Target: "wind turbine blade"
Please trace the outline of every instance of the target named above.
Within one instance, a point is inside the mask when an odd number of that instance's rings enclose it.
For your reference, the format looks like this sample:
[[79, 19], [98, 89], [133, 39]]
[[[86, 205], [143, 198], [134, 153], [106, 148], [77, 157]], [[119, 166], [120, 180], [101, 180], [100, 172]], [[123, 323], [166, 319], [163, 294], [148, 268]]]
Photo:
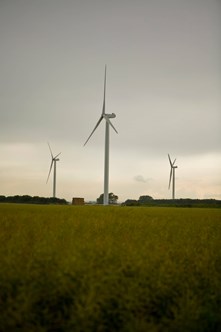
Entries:
[[84, 144], [84, 147], [86, 145], [90, 138], [93, 134], [99, 125], [103, 118], [103, 115], [101, 115], [101, 116], [95, 127], [88, 138]]
[[169, 185], [168, 189], [170, 189], [171, 179], [172, 181], [172, 175], [173, 169], [171, 168], [170, 172], [170, 176]]
[[172, 165], [174, 166], [176, 159], [175, 159]]
[[53, 160], [53, 155], [49, 142], [48, 144], [51, 155], [51, 156]]
[[172, 168], [172, 163], [169, 153], [168, 155], [169, 161]]
[[109, 123], [116, 133], [118, 134], [117, 130], [115, 128], [108, 117], [109, 116], [106, 116], [104, 115], [105, 120]]
[[105, 69], [104, 84], [104, 93], [103, 102], [102, 115], [106, 114], [105, 113], [105, 105], [106, 91], [106, 66], [105, 64]]
[[49, 171], [46, 183], [48, 182], [52, 168], [54, 160], [52, 159]]
[[54, 157], [55, 160], [61, 153], [62, 152], [60, 152], [59, 154]]

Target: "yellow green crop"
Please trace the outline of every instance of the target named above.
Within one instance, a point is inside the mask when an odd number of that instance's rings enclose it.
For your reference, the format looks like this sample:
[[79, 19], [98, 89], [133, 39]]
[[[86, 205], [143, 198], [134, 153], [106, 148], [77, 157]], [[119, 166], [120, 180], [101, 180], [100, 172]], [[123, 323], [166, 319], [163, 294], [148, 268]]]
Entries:
[[211, 332], [221, 330], [221, 215], [220, 209], [139, 207], [99, 206], [48, 206], [0, 204], [0, 331], [44, 332], [49, 331], [65, 332], [110, 331], [144, 332], [149, 331], [190, 331]]

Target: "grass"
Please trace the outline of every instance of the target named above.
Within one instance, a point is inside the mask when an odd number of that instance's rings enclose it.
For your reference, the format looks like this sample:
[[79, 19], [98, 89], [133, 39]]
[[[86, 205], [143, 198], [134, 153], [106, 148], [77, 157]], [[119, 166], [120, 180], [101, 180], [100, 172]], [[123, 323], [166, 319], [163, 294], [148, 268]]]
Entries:
[[65, 332], [80, 331], [84, 332], [123, 331], [134, 332], [139, 331], [188, 331], [213, 332], [221, 330], [221, 213], [219, 209], [155, 208], [84, 206], [45, 206], [0, 204], [0, 308], [0, 331], [44, 332], [49, 331]]

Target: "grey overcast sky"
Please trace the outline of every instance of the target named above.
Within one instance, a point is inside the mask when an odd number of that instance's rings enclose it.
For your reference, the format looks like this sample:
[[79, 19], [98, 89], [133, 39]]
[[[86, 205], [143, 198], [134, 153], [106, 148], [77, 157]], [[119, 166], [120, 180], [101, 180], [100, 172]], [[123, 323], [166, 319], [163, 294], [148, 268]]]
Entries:
[[99, 118], [102, 108], [104, 68], [107, 63], [106, 111], [117, 115], [112, 121], [119, 134], [111, 130], [110, 165], [110, 191], [118, 195], [120, 201], [130, 198], [138, 199], [140, 195], [150, 195], [156, 198], [170, 198], [172, 193], [168, 190], [169, 170], [168, 154], [177, 159], [176, 182], [176, 198], [212, 198], [221, 199], [221, 125], [221, 0], [52, 0], [0, 0], [0, 180], [0, 195], [23, 195], [52, 196], [52, 177], [46, 186], [46, 181], [51, 160], [47, 144], [49, 140], [54, 154], [62, 152], [57, 167], [57, 197], [69, 199], [73, 197], [83, 197], [87, 200], [95, 200], [103, 191], [104, 137], [104, 122], [99, 127], [85, 147], [83, 145]]

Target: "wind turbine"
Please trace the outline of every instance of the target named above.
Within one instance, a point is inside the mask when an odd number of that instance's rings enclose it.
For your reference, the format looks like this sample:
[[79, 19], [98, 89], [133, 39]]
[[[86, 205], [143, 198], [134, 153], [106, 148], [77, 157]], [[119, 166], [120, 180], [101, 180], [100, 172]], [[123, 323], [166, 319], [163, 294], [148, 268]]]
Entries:
[[50, 146], [48, 142], [48, 144], [51, 156], [51, 164], [50, 166], [48, 175], [46, 183], [48, 182], [50, 175], [53, 165], [54, 163], [54, 167], [53, 182], [53, 196], [55, 199], [56, 195], [56, 162], [60, 160], [57, 158], [61, 153], [61, 152], [54, 157]]
[[176, 159], [172, 162], [174, 163], [172, 163], [169, 153], [168, 155], [169, 161], [171, 168], [169, 181], [169, 185], [168, 189], [170, 189], [171, 181], [172, 179], [172, 198], [174, 201], [175, 197], [175, 169], [179, 167], [175, 166], [174, 166]]
[[101, 115], [95, 127], [88, 138], [84, 144], [84, 146], [85, 146], [99, 125], [103, 119], [106, 121], [105, 134], [105, 148], [104, 169], [104, 191], [103, 204], [108, 206], [109, 202], [108, 192], [109, 190], [109, 132], [110, 126], [113, 128], [116, 133], [118, 133], [114, 126], [113, 125], [110, 120], [111, 118], [115, 118], [116, 116], [114, 113], [110, 114], [105, 113], [105, 105], [106, 85], [106, 64], [105, 66], [104, 85], [104, 89], [103, 106]]

